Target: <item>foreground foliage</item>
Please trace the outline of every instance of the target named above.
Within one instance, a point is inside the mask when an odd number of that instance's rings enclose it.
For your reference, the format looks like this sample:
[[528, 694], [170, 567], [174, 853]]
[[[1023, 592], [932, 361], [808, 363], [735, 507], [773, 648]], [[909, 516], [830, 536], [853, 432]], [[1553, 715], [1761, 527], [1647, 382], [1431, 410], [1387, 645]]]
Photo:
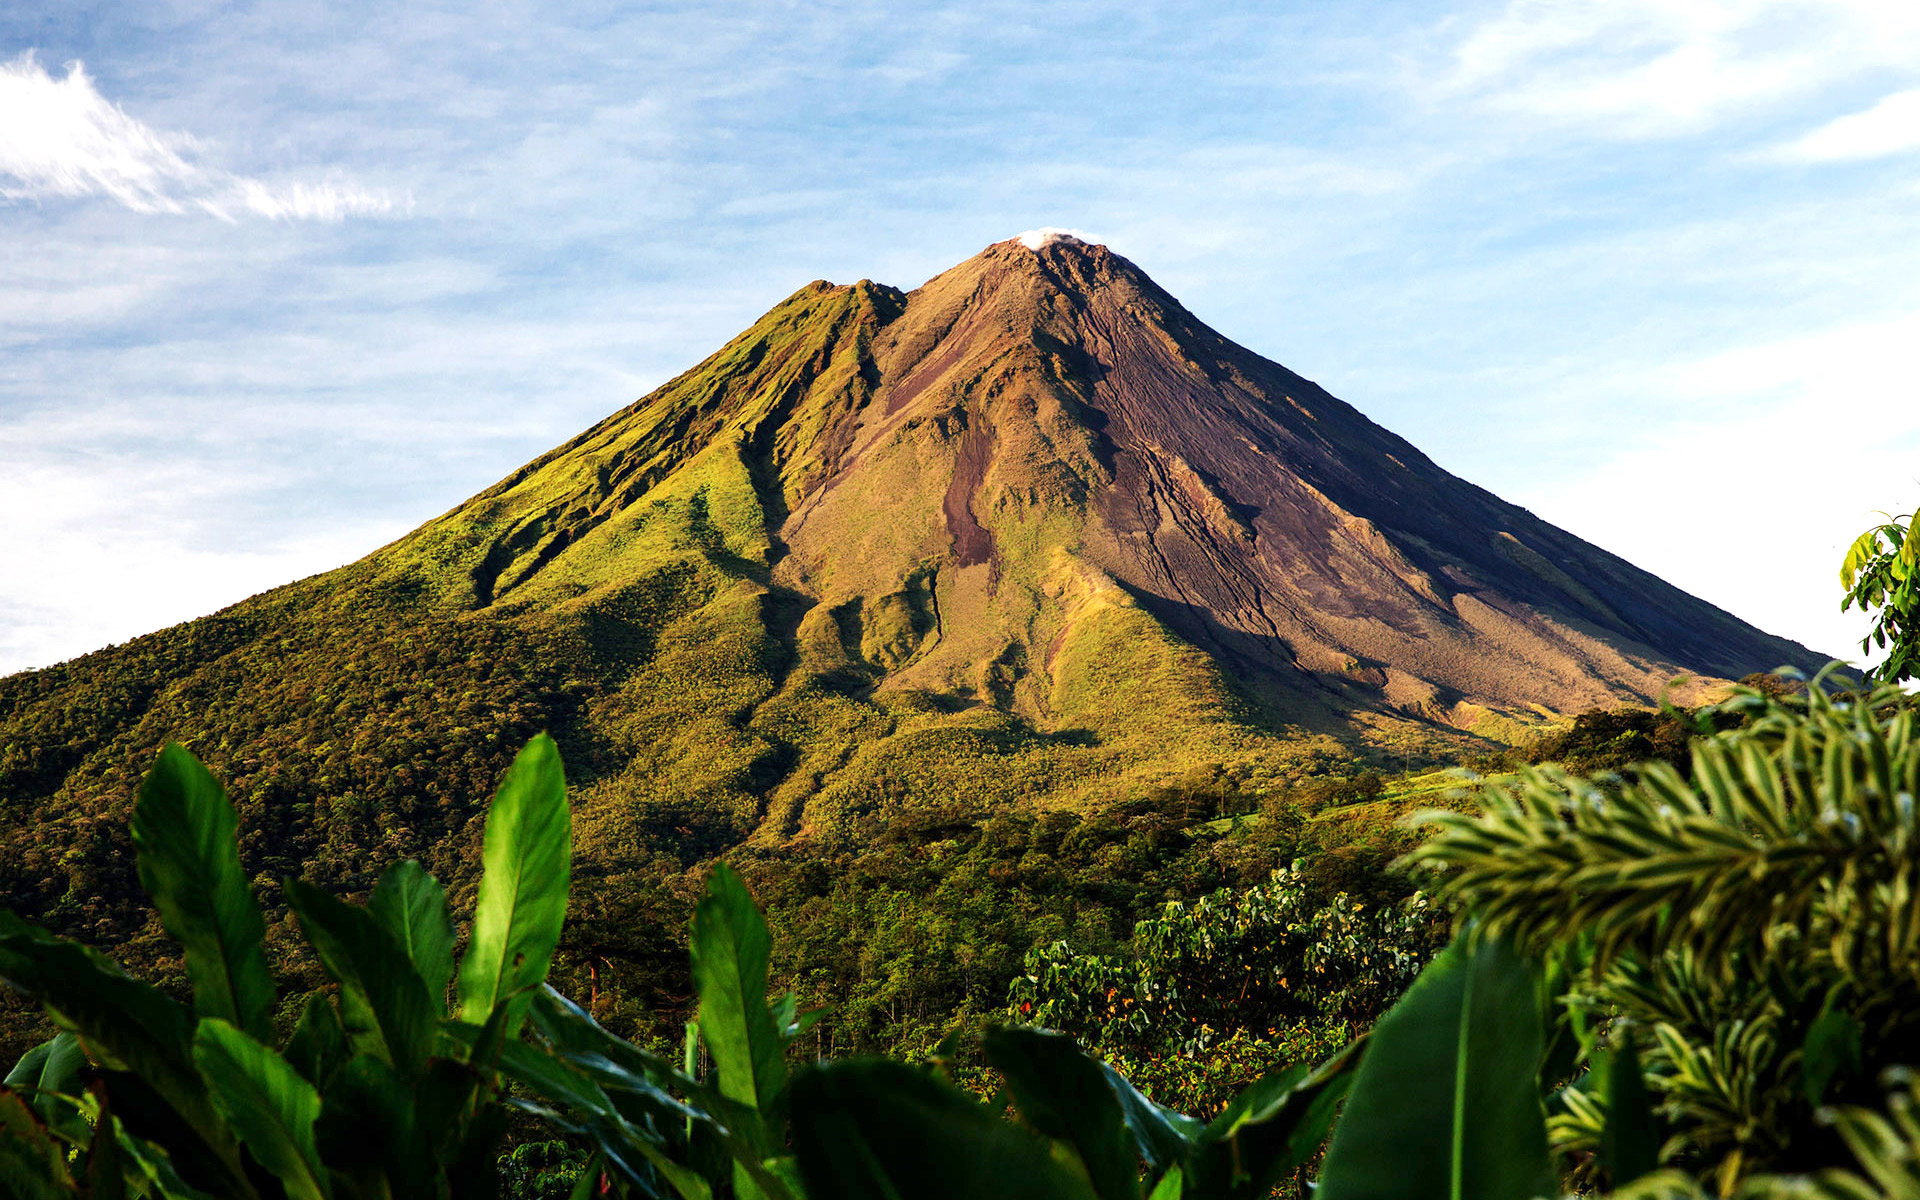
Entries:
[[[1626, 780], [1531, 767], [1482, 791], [1480, 814], [1432, 814], [1433, 836], [1412, 855], [1465, 918], [1459, 934], [1361, 1038], [1262, 1073], [1206, 1121], [1156, 1101], [1066, 1033], [1018, 1025], [988, 1029], [980, 1046], [999, 1086], [990, 1101], [952, 1082], [959, 1047], [951, 1041], [924, 1067], [874, 1057], [806, 1062], [795, 1051], [820, 1013], [769, 987], [773, 938], [743, 879], [715, 868], [693, 913], [688, 951], [699, 1014], [674, 1058], [624, 1040], [546, 983], [571, 877], [570, 816], [553, 744], [538, 738], [514, 762], [487, 817], [483, 876], [463, 959], [439, 884], [411, 862], [390, 869], [363, 908], [290, 880], [284, 891], [332, 986], [307, 997], [289, 1034], [276, 1037], [274, 984], [262, 949], [263, 921], [234, 849], [234, 812], [210, 774], [186, 752], [170, 747], [144, 784], [132, 827], [140, 876], [187, 961], [191, 1010], [94, 954], [8, 916], [0, 920], [0, 978], [38, 998], [63, 1031], [20, 1061], [0, 1091], [0, 1177], [13, 1195], [243, 1198], [497, 1195], [507, 1114], [516, 1109], [568, 1137], [586, 1160], [542, 1150], [505, 1158], [506, 1175], [547, 1194], [758, 1200], [1048, 1197], [1057, 1200], [1251, 1200], [1316, 1184], [1324, 1200], [1517, 1200], [1610, 1190], [1618, 1197], [1912, 1197], [1920, 1180], [1919, 1092], [1901, 1065], [1920, 1061], [1920, 839], [1913, 799], [1920, 786], [1915, 709], [1895, 690], [1830, 695], [1818, 686], [1799, 696], [1747, 690], [1710, 717], [1729, 728], [1694, 742], [1688, 779], [1670, 765], [1644, 763]], [[1422, 931], [1417, 911], [1314, 901], [1285, 873], [1261, 889], [1171, 911], [1144, 926], [1132, 965], [1041, 953], [1021, 1005], [1101, 1038], [1149, 1037], [1197, 1056], [1219, 1045], [1191, 1023], [1223, 1010], [1228, 965], [1267, 955], [1255, 1007], [1364, 1023], [1411, 972]]]
[[289, 1036], [276, 1038], [272, 1017], [276, 995], [261, 945], [265, 924], [237, 859], [234, 811], [215, 779], [187, 751], [169, 745], [145, 781], [132, 823], [140, 876], [168, 930], [182, 946], [194, 997], [189, 1010], [92, 951], [0, 912], [0, 979], [36, 997], [63, 1032], [20, 1061], [0, 1094], [0, 1172], [12, 1193], [27, 1196], [294, 1197], [300, 1200], [489, 1195], [504, 1124], [495, 1064], [515, 1039], [531, 988], [543, 980], [565, 915], [571, 824], [556, 749], [542, 736], [519, 754], [494, 800], [487, 823], [483, 877], [451, 1011], [455, 937], [440, 884], [410, 861], [388, 870], [365, 907], [345, 903], [294, 879], [285, 894], [334, 988], [309, 995]]
[[[1718, 1194], [1731, 1195], [1756, 1172], [1811, 1174], [1836, 1168], [1878, 1119], [1859, 1116], [1885, 1104], [1881, 1068], [1920, 1062], [1920, 866], [1920, 752], [1914, 708], [1893, 688], [1833, 695], [1816, 686], [1799, 698], [1748, 692], [1722, 707], [1744, 718], [1741, 727], [1693, 744], [1691, 785], [1664, 764], [1646, 765], [1632, 782], [1582, 779], [1548, 767], [1523, 770], [1515, 784], [1483, 789], [1483, 815], [1433, 814], [1434, 835], [1412, 858], [1442, 871], [1441, 891], [1495, 931], [1562, 966], [1568, 984], [1556, 1019], [1592, 1064], [1597, 1052], [1638, 1059], [1659, 1132], [1658, 1158]], [[1601, 1073], [1589, 1070], [1560, 1097], [1552, 1131], [1562, 1153], [1603, 1156], [1608, 1096]]]

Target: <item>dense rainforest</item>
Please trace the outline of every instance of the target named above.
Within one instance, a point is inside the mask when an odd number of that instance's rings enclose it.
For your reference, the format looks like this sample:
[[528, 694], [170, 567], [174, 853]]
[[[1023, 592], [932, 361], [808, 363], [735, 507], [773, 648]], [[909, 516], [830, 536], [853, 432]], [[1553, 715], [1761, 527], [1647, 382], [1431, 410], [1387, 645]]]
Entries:
[[[549, 982], [571, 890], [572, 817], [556, 745], [538, 736], [515, 758], [484, 818], [483, 873], [463, 939], [439, 881], [410, 859], [387, 869], [363, 906], [290, 878], [282, 892], [321, 977], [291, 994], [267, 963], [265, 919], [238, 857], [236, 811], [203, 763], [170, 745], [142, 782], [131, 825], [140, 881], [184, 958], [191, 988], [177, 1001], [92, 950], [0, 912], [0, 977], [40, 1004], [62, 1031], [23, 1056], [0, 1087], [0, 1180], [11, 1194], [56, 1197], [678, 1196], [1099, 1200], [1443, 1196], [1522, 1200], [1606, 1190], [1616, 1197], [1906, 1197], [1920, 1181], [1919, 1091], [1903, 1067], [1920, 1049], [1920, 929], [1913, 900], [1920, 712], [1898, 688], [1836, 692], [1746, 687], [1694, 719], [1687, 772], [1659, 760], [1589, 777], [1531, 764], [1477, 785], [1477, 811], [1428, 810], [1406, 865], [1456, 919], [1445, 949], [1425, 895], [1372, 909], [1342, 893], [1319, 901], [1296, 872], [1162, 910], [1119, 956], [1076, 956], [1057, 943], [1029, 955], [1003, 1021], [951, 1032], [920, 1055], [825, 1057], [808, 1041], [826, 1013], [772, 983], [773, 933], [739, 873], [714, 867], [691, 914], [688, 968], [697, 1002], [679, 1055], [619, 1037]], [[1249, 1038], [1277, 1057], [1249, 1080], [1232, 1077]], [[562, 1136], [508, 1148], [514, 1115]], [[1381, 803], [1379, 786], [1352, 780], [1357, 804]]]
[[[457, 909], [472, 903], [481, 799], [544, 714], [582, 708], [586, 691], [568, 672], [562, 639], [529, 642], [488, 622], [449, 623], [439, 644], [383, 634], [375, 620], [322, 692], [310, 659], [338, 660], [342, 646], [281, 638], [268, 647], [220, 616], [130, 644], [109, 659], [0, 680], [11, 713], [43, 716], [56, 710], [26, 703], [35, 689], [73, 696], [67, 672], [86, 680], [53, 729], [13, 722], [4, 749], [5, 905], [100, 946], [175, 989], [186, 980], [138, 885], [125, 823], [140, 767], [123, 760], [101, 770], [90, 794], [46, 793], [69, 772], [125, 753], [101, 732], [128, 720], [201, 730], [186, 742], [230, 783], [241, 818], [241, 859], [269, 908], [268, 952], [289, 979], [318, 979], [279, 902], [278, 880], [295, 874], [345, 895], [364, 895], [388, 862], [414, 857], [447, 882]], [[1288, 775], [1206, 763], [1078, 812], [1014, 797], [999, 771], [1030, 737], [1002, 728], [946, 740], [965, 778], [942, 803], [876, 769], [878, 802], [862, 838], [822, 846], [734, 845], [726, 857], [746, 875], [779, 932], [777, 973], [834, 1010], [813, 1035], [822, 1052], [925, 1049], [955, 1021], [997, 1015], [1029, 949], [1060, 941], [1087, 953], [1114, 953], [1165, 903], [1256, 884], [1298, 862], [1301, 884], [1322, 899], [1343, 892], [1373, 903], [1404, 899], [1411, 886], [1383, 870], [1411, 841], [1394, 819], [1442, 795], [1450, 780], [1429, 770], [1344, 761], [1322, 746], [1284, 762]], [[638, 854], [600, 846], [593, 825], [580, 823], [570, 919], [554, 970], [610, 1027], [639, 1038], [673, 1037], [692, 995], [678, 943], [714, 853], [739, 841], [739, 833], [671, 825]], [[1515, 749], [1479, 751], [1480, 767], [1554, 758], [1590, 771], [1653, 757], [1682, 761], [1690, 724], [1682, 711], [1619, 710], [1586, 714]], [[224, 637], [273, 660], [274, 670], [224, 658], [225, 670], [279, 683], [221, 707], [199, 705], [191, 688], [156, 697], [140, 681], [166, 677], [169, 655], [204, 655]], [[555, 730], [574, 779], [592, 781], [595, 746], [563, 725]], [[6, 1051], [17, 1053], [38, 1036], [32, 1005], [8, 1004]]]

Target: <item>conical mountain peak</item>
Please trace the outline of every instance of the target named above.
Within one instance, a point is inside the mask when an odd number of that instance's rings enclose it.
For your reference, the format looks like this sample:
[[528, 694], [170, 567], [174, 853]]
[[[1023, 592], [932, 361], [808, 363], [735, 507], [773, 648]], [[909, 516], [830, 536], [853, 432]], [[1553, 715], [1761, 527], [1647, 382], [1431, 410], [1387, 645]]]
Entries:
[[[1076, 709], [1069, 657], [1090, 616], [1123, 605], [1282, 719], [1324, 724], [1367, 710], [1468, 725], [1486, 711], [1566, 710], [1659, 699], [1674, 675], [1733, 676], [1817, 657], [1765, 634], [1455, 477], [1324, 389], [1218, 335], [1121, 255], [1062, 230], [1037, 230], [994, 244], [908, 293], [867, 281], [802, 288], [706, 362], [398, 545], [387, 558], [402, 573], [424, 555], [439, 564], [438, 602], [455, 608], [589, 606], [626, 588], [662, 529], [685, 540], [694, 517], [663, 524], [661, 514], [695, 509], [705, 538], [805, 625], [833, 619], [846, 669], [871, 675], [876, 686], [992, 700], [1045, 728], [1091, 718]], [[1007, 661], [1023, 663], [1013, 682], [993, 683]]]

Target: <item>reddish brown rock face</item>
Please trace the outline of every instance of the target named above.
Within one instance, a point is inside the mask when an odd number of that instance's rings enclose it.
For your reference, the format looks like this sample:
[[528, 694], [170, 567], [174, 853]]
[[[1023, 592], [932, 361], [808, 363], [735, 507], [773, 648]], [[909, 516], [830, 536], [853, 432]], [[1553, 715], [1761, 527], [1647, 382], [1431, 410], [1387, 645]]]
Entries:
[[1457, 703], [1562, 709], [1656, 699], [1675, 674], [1723, 676], [1818, 659], [1802, 646], [1769, 636], [1440, 469], [1417, 450], [1312, 383], [1221, 338], [1126, 260], [1099, 246], [1058, 239], [1033, 251], [1014, 240], [993, 246], [878, 313], [860, 360], [874, 403], [847, 412], [832, 472], [796, 490], [780, 535], [796, 552], [784, 578], [805, 593], [853, 576], [866, 593], [905, 573], [903, 561], [853, 563], [835, 532], [859, 524], [845, 509], [884, 511], [907, 558], [944, 562], [957, 576], [986, 563], [984, 611], [1020, 610], [991, 640], [1050, 623], [1044, 605], [1006, 592], [1042, 564], [1009, 565], [1005, 544], [1045, 526], [1078, 563], [1109, 575], [1165, 624], [1261, 691], [1334, 707], [1376, 704], [1443, 717]]

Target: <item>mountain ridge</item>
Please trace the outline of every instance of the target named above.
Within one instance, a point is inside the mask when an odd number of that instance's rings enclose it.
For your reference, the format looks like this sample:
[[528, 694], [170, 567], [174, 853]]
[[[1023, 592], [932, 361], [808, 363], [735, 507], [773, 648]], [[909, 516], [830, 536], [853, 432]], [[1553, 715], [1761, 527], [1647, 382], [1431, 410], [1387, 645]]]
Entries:
[[858, 847], [903, 822], [982, 820], [1013, 807], [1103, 812], [1200, 776], [1256, 797], [1373, 756], [1457, 758], [1559, 713], [1710, 694], [1712, 679], [1818, 661], [1446, 472], [1343, 400], [1210, 330], [1130, 262], [1102, 247], [1060, 239], [999, 242], [915, 289], [810, 282], [689, 370], [363, 560], [61, 666], [0, 678], [0, 902], [64, 931], [159, 955], [121, 833], [138, 777], [162, 741], [183, 740], [225, 781], [240, 811], [247, 870], [270, 882], [292, 874], [350, 893], [394, 857], [419, 857], [460, 895], [475, 867], [477, 805], [525, 738], [549, 728], [566, 756], [584, 876], [609, 881], [682, 870], [739, 848]]
[[[768, 583], [821, 602], [900, 594], [918, 562], [935, 582], [924, 605], [938, 603], [940, 565], [973, 608], [996, 591], [1006, 563], [997, 526], [1045, 526], [1062, 510], [1092, 517], [1051, 538], [1216, 656], [1255, 672], [1284, 662], [1314, 677], [1322, 709], [1376, 705], [1335, 680], [1385, 678], [1386, 705], [1446, 719], [1442, 700], [1522, 709], [1656, 701], [1674, 674], [1736, 675], [1777, 665], [1814, 666], [1815, 654], [1753, 628], [1458, 478], [1320, 387], [1220, 337], [1118, 254], [1059, 236], [1030, 249], [1016, 239], [998, 243], [909, 293], [871, 283], [809, 283], [700, 365], [405, 539], [433, 541], [438, 524], [487, 525], [535, 475], [571, 469], [576, 487], [521, 519], [469, 567], [474, 589], [453, 604], [484, 608], [558, 567], [542, 585], [600, 586], [574, 545], [617, 539], [629, 506], [685, 466], [736, 473], [730, 552], [768, 568]], [[891, 496], [883, 529], [861, 511], [873, 489]], [[855, 466], [876, 477], [850, 501], [838, 493]], [[902, 516], [938, 490], [939, 507]], [[939, 686], [966, 689], [949, 671]]]

